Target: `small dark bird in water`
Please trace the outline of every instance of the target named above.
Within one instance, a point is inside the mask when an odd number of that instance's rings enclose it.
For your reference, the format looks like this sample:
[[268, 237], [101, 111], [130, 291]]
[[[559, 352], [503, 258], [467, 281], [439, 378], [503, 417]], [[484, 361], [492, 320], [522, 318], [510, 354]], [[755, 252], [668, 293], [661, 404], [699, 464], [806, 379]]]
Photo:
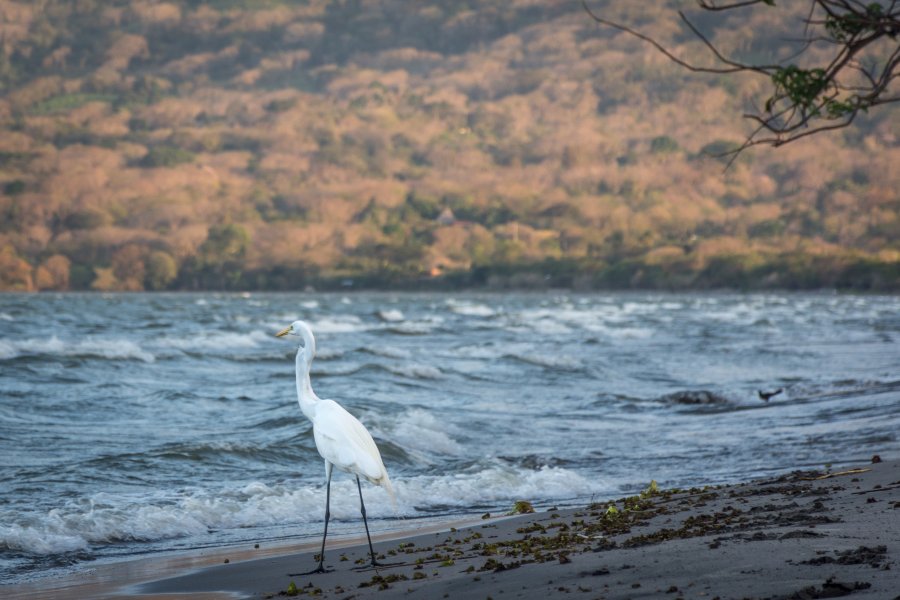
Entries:
[[758, 389], [758, 394], [759, 398], [766, 402], [767, 402], [773, 397], [783, 392], [783, 388], [778, 388], [777, 390], [770, 392], [766, 392]]

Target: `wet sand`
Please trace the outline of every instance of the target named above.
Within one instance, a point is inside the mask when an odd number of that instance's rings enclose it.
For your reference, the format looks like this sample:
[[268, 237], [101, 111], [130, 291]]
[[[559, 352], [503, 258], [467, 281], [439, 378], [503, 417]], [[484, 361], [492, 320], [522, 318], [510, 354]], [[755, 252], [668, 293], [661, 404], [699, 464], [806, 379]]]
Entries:
[[806, 471], [743, 484], [677, 491], [659, 491], [582, 508], [487, 519], [472, 525], [377, 542], [375, 547], [383, 567], [368, 566], [367, 546], [330, 544], [326, 552], [327, 574], [288, 576], [315, 567], [316, 543], [299, 550], [260, 558], [260, 550], [224, 552], [206, 560], [159, 572], [154, 582], [150, 558], [139, 572], [125, 568], [83, 597], [285, 598], [293, 581], [299, 597], [340, 598], [646, 598], [749, 598], [798, 599], [846, 596], [886, 599], [900, 598], [900, 461], [892, 460], [829, 473]]

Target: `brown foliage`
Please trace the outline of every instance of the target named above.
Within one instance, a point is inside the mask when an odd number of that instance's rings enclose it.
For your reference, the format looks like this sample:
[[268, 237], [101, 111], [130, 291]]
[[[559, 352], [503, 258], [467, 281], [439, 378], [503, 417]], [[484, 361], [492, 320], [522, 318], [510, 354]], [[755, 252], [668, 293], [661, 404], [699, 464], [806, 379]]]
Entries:
[[[399, 0], [372, 0], [354, 11], [335, 3], [190, 3], [179, 0], [151, 3], [134, 1], [118, 7], [78, 4], [99, 25], [87, 45], [75, 19], [33, 21], [34, 11], [0, 0], [0, 39], [16, 62], [9, 71], [0, 63], [0, 165], [0, 234], [4, 248], [0, 289], [65, 289], [62, 260], [72, 261], [73, 285], [86, 285], [83, 274], [93, 267], [96, 289], [167, 289], [174, 286], [266, 285], [265, 274], [277, 272], [284, 283], [301, 271], [336, 277], [364, 275], [367, 268], [416, 278], [440, 265], [443, 271], [571, 260], [589, 271], [623, 263], [666, 271], [752, 269], [794, 252], [846, 257], [812, 264], [847, 266], [858, 259], [890, 270], [897, 261], [900, 176], [896, 110], [824, 139], [745, 157], [724, 174], [714, 152], [747, 133], [731, 116], [753, 90], [748, 82], [689, 77], [631, 38], [600, 32], [576, 3], [473, 2], [464, 9], [430, 2], [413, 9]], [[677, 28], [645, 6], [607, 2], [610, 17], [641, 20], [668, 42], [684, 38]], [[770, 42], [781, 24], [761, 18], [715, 37], [738, 52], [754, 52], [762, 26]], [[213, 261], [207, 231], [224, 231], [231, 224], [247, 235], [240, 254]], [[704, 50], [681, 40], [685, 57]], [[456, 216], [449, 225], [438, 218], [447, 209]]]
[[54, 290], [63, 291], [68, 289], [71, 263], [67, 257], [57, 254], [46, 259], [35, 271], [34, 281], [37, 289], [42, 290]]

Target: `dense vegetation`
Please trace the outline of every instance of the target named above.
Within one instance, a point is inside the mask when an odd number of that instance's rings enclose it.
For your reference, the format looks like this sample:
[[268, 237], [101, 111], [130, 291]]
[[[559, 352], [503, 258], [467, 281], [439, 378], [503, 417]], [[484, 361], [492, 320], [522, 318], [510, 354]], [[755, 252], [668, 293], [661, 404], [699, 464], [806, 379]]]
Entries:
[[[858, 120], [854, 127], [771, 151], [748, 151], [726, 172], [717, 154], [740, 143], [747, 133], [739, 115], [760, 90], [759, 80], [687, 74], [633, 38], [600, 28], [571, 0], [416, 2], [397, 0], [173, 0], [158, 3], [135, 0], [0, 1], [0, 289], [292, 289], [308, 285], [447, 286], [465, 285], [648, 288], [809, 288], [900, 289], [900, 110], [886, 108]], [[757, 11], [707, 33], [717, 44], [740, 56], [784, 58], [791, 20], [776, 11]], [[659, 8], [643, 2], [595, 2], [613, 18], [642, 26], [686, 57], [701, 59], [705, 48]]]

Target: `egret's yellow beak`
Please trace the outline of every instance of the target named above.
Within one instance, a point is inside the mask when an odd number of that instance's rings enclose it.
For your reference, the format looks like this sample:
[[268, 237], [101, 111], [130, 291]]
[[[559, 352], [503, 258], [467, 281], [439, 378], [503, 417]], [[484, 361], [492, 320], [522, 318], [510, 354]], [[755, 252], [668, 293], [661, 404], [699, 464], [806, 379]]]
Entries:
[[291, 332], [292, 326], [289, 326], [284, 329], [280, 331], [276, 334], [275, 333], [276, 337], [282, 337]]

